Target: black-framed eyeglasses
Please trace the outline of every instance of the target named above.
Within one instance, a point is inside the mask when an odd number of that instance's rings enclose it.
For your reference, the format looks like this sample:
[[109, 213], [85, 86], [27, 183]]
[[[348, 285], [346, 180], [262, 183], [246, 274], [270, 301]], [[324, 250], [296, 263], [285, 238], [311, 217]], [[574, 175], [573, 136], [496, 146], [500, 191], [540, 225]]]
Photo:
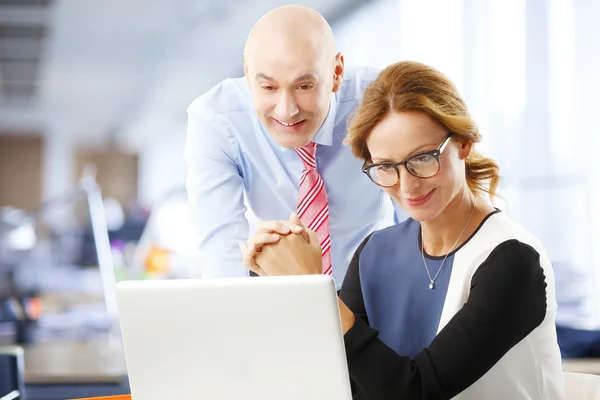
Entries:
[[396, 185], [400, 179], [400, 173], [399, 166], [404, 165], [408, 172], [414, 176], [423, 179], [432, 177], [438, 173], [440, 169], [440, 157], [453, 133], [449, 133], [443, 142], [437, 149], [430, 151], [416, 154], [400, 162], [392, 164], [390, 163], [383, 163], [371, 164], [366, 161], [363, 165], [362, 170], [376, 185], [384, 187], [390, 187]]

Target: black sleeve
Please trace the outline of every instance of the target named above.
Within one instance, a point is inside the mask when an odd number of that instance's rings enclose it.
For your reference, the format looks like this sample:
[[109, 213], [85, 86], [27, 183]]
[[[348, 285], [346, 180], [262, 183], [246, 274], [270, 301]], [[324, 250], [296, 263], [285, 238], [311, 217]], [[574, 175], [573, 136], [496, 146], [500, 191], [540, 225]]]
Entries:
[[[504, 355], [542, 322], [546, 313], [546, 287], [545, 276], [540, 264], [539, 255], [533, 248], [516, 240], [509, 240], [497, 246], [480, 266], [473, 276], [468, 299], [462, 308], [437, 335], [429, 346], [413, 358], [399, 355], [377, 338], [378, 333], [363, 318], [357, 318], [355, 324], [344, 336], [351, 379], [366, 399], [450, 399], [468, 387], [482, 376]], [[340, 297], [354, 312], [350, 304], [360, 312], [365, 310], [361, 292], [356, 289], [358, 266], [344, 281]], [[353, 281], [348, 283], [350, 289], [345, 290], [346, 279]], [[361, 257], [358, 250], [355, 259]]]
[[339, 293], [340, 298], [356, 316], [368, 323], [362, 292], [359, 274], [359, 260], [360, 254], [371, 236], [371, 234], [366, 237], [356, 250], [351, 260], [342, 284], [342, 287]]

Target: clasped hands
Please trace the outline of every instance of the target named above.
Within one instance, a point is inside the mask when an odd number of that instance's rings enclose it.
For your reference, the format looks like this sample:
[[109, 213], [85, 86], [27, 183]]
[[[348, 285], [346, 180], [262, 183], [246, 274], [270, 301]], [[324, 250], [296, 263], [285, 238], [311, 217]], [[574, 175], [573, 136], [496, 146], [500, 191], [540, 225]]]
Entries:
[[247, 243], [239, 243], [243, 254], [243, 263], [246, 268], [260, 276], [304, 275], [322, 273], [321, 247], [316, 233], [307, 229], [294, 212], [288, 221], [269, 221], [261, 222], [257, 230], [249, 239]]
[[[316, 233], [306, 228], [296, 215], [292, 214], [289, 221], [272, 221], [262, 222], [259, 226], [256, 233], [245, 243], [240, 243], [240, 247], [243, 253], [243, 263], [246, 268], [261, 276], [322, 274], [322, 260], [320, 244]], [[355, 315], [338, 296], [338, 303], [342, 325], [342, 330], [345, 335], [354, 324]]]

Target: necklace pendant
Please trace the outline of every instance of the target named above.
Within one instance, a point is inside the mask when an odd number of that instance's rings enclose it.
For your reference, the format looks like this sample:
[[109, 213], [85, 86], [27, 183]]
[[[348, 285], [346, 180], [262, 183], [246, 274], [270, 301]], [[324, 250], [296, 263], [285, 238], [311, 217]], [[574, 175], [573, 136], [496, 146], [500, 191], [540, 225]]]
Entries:
[[429, 289], [432, 290], [434, 289], [434, 283], [432, 280], [429, 285]]

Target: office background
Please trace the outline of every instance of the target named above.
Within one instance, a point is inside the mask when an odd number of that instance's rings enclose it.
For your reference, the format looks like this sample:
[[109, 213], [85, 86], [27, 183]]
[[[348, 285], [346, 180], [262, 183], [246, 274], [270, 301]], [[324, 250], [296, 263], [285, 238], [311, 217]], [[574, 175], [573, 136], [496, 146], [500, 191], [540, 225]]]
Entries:
[[[75, 368], [64, 343], [75, 339], [82, 347], [107, 331], [105, 289], [98, 265], [109, 255], [117, 279], [184, 278], [194, 262], [195, 234], [187, 216], [183, 152], [186, 129], [186, 107], [196, 97], [224, 78], [242, 75], [242, 52], [246, 35], [255, 21], [265, 12], [287, 2], [276, 0], [104, 0], [0, 0], [0, 274], [0, 343], [20, 342], [33, 348], [44, 343], [57, 343], [50, 357], [28, 358], [39, 365], [25, 365], [32, 385], [44, 383], [43, 375]], [[382, 68], [395, 61], [414, 60], [428, 63], [450, 76], [464, 96], [485, 138], [480, 149], [499, 160], [503, 177], [498, 206], [537, 235], [547, 249], [555, 267], [560, 324], [583, 329], [600, 330], [600, 165], [597, 154], [600, 138], [597, 120], [600, 88], [600, 0], [305, 0], [296, 2], [319, 10], [329, 21], [348, 65], [370, 65]], [[101, 203], [96, 202], [95, 183], [102, 191]], [[98, 233], [105, 232], [107, 241], [98, 241]]]

